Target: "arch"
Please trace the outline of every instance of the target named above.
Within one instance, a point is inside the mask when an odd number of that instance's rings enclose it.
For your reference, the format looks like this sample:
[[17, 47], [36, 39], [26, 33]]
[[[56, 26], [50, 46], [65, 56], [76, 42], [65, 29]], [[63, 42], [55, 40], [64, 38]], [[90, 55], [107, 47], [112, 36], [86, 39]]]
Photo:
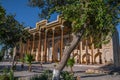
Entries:
[[102, 64], [102, 53], [98, 51], [95, 55], [94, 58], [94, 63], [96, 64], [97, 63], [96, 59], [99, 58], [99, 64]]
[[84, 53], [84, 55], [82, 57], [82, 63], [84, 63], [84, 65], [87, 61], [86, 62], [86, 57], [88, 57], [88, 62], [89, 64], [90, 62], [90, 55], [91, 57], [90, 53], [87, 53], [87, 56], [86, 53]]

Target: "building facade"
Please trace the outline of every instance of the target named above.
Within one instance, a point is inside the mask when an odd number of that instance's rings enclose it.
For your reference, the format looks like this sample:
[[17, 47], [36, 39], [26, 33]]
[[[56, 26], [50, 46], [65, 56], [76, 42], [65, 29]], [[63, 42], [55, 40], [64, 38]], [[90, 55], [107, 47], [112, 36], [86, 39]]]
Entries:
[[[48, 62], [56, 62], [60, 61], [64, 51], [67, 47], [69, 47], [72, 40], [71, 31], [71, 27], [65, 23], [65, 21], [58, 17], [57, 20], [49, 23], [48, 24], [47, 20], [44, 20], [36, 23], [36, 27], [32, 29], [27, 28], [32, 35], [31, 39], [28, 40], [26, 44], [21, 44], [20, 47], [20, 55], [22, 58], [25, 53], [29, 53], [33, 55], [35, 60], [35, 61]], [[89, 39], [85, 40], [85, 39], [80, 41], [77, 46], [75, 50], [71, 53], [71, 57], [74, 57], [76, 63], [81, 64], [101, 64], [110, 63], [114, 62], [113, 47], [113, 40], [112, 38], [108, 44], [102, 44], [100, 48], [95, 47], [94, 43], [92, 43], [92, 38]], [[65, 26], [66, 25], [68, 26]]]

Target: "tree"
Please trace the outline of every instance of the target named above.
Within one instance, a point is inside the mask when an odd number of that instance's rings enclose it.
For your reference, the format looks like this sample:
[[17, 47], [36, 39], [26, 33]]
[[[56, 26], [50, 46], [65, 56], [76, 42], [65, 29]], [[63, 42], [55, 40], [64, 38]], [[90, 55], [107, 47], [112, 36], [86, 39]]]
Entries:
[[29, 0], [29, 5], [33, 7], [38, 7], [41, 9], [41, 13], [38, 15], [42, 18], [49, 18], [51, 14], [56, 13], [58, 13], [61, 17], [62, 18], [69, 22], [71, 22], [72, 29], [73, 33], [72, 32], [73, 40], [70, 46], [65, 50], [64, 51], [63, 56], [59, 64], [53, 72], [53, 80], [59, 80], [60, 72], [62, 71], [66, 64], [68, 59], [69, 59], [71, 53], [75, 48], [80, 40], [83, 38], [87, 38], [90, 36], [92, 36], [93, 39], [98, 46], [103, 43], [106, 43], [106, 41], [109, 41], [110, 37], [111, 37], [113, 32], [115, 32], [115, 26], [118, 24], [119, 20], [118, 14], [120, 11], [120, 1], [118, 0]]
[[[20, 24], [14, 17], [16, 16], [12, 15], [6, 15], [4, 11], [3, 14], [4, 16], [1, 15], [0, 17], [2, 17], [0, 21], [1, 21], [0, 28], [0, 44], [3, 44], [6, 49], [13, 48], [14, 48], [13, 53], [13, 57], [12, 68], [14, 65], [14, 63], [16, 55], [16, 47], [17, 49], [20, 43], [20, 40], [25, 43], [27, 39], [28, 37], [29, 39], [29, 33], [26, 29], [25, 31], [23, 24]], [[3, 11], [5, 10], [1, 7], [0, 6], [1, 9], [0, 10], [3, 9]]]
[[1, 6], [0, 7], [0, 25], [4, 22], [5, 12], [4, 8]]

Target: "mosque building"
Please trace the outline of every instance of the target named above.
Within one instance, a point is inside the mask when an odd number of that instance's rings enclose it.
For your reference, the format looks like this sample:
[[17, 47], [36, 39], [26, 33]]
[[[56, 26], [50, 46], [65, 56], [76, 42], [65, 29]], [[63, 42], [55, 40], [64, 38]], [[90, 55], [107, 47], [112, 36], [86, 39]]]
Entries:
[[[28, 28], [29, 31], [32, 35], [32, 37], [28, 40], [26, 44], [21, 44], [20, 49], [20, 53], [23, 53], [19, 55], [22, 57], [25, 53], [31, 53], [34, 57], [35, 61], [48, 62], [58, 62], [62, 59], [61, 58], [63, 55], [64, 50], [69, 47], [72, 40], [71, 31], [72, 30], [71, 27], [67, 26], [64, 26], [65, 20], [64, 20], [59, 17], [56, 19], [58, 20], [48, 23], [47, 20], [43, 20], [39, 22], [36, 23], [36, 27], [32, 29]], [[77, 46], [71, 54], [71, 57], [74, 57], [76, 63], [81, 64], [99, 64], [112, 63], [116, 60], [115, 56], [117, 56], [119, 52], [115, 52], [116, 51], [120, 49], [115, 49], [117, 48], [116, 47], [118, 48], [119, 44], [119, 40], [117, 39], [118, 35], [117, 33], [115, 36], [116, 37], [111, 38], [110, 42], [107, 44], [103, 44], [99, 47], [96, 47], [93, 42], [92, 37], [89, 39], [84, 39], [79, 42]], [[113, 54], [114, 52], [117, 54]], [[115, 48], [114, 47], [115, 45]], [[120, 54], [119, 55], [120, 57]]]

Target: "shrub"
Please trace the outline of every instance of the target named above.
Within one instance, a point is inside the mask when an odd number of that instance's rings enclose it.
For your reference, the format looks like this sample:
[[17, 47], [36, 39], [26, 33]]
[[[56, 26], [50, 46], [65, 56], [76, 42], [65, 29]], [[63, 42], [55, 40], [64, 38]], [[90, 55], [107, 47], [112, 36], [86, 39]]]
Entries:
[[0, 75], [0, 80], [10, 80], [9, 76], [7, 75]]
[[73, 67], [75, 63], [75, 62], [74, 58], [69, 58], [66, 65], [68, 67], [70, 67], [71, 71], [72, 74], [73, 72]]
[[52, 72], [48, 70], [43, 73], [39, 75], [36, 75], [29, 80], [52, 80]]
[[33, 56], [30, 54], [26, 54], [24, 58], [25, 62], [29, 65], [29, 71], [31, 71], [31, 67], [33, 59]]
[[[16, 78], [14, 78], [14, 74], [12, 69], [10, 70], [9, 71], [6, 67], [3, 71], [3, 73], [4, 74], [0, 75], [0, 80], [19, 80]], [[9, 73], [9, 74], [8, 75], [8, 73]]]
[[1, 51], [0, 54], [0, 61], [2, 61], [2, 60], [4, 56], [4, 55]]
[[9, 76], [10, 80], [14, 80], [14, 74], [12, 68], [9, 73]]
[[62, 72], [61, 71], [61, 76], [63, 79], [64, 80], [75, 80], [74, 75], [66, 71]]

